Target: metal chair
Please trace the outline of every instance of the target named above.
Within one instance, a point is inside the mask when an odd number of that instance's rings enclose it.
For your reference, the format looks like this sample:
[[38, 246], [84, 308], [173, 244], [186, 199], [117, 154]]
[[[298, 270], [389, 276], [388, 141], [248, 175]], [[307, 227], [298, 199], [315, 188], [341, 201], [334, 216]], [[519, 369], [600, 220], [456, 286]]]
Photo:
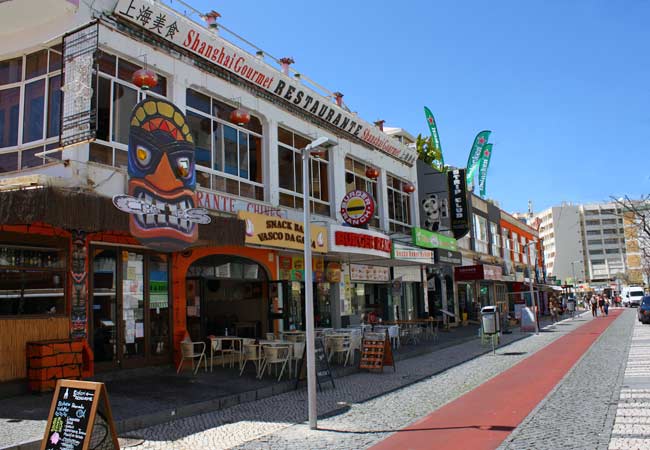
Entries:
[[244, 359], [240, 371], [240, 376], [242, 375], [247, 363], [250, 361], [254, 364], [256, 371], [256, 378], [260, 378], [260, 374], [263, 361], [263, 357], [260, 345], [254, 344], [244, 344], [243, 347]]
[[232, 368], [233, 366], [233, 357], [235, 352], [235, 348], [223, 348], [223, 340], [216, 338], [210, 338], [211, 344], [211, 360], [210, 369], [212, 373], [213, 367], [214, 358], [219, 351], [221, 355], [221, 359], [222, 367], [225, 367], [225, 356], [226, 354], [230, 355], [230, 363], [229, 367]]
[[261, 379], [266, 368], [268, 368], [270, 373], [271, 365], [275, 366], [275, 372], [277, 375], [277, 365], [282, 365], [278, 380], [279, 382], [288, 363], [289, 365], [289, 376], [291, 372], [290, 365], [290, 360], [291, 350], [289, 346], [276, 346], [264, 345], [263, 350], [264, 356], [261, 370], [260, 371], [259, 378]]
[[[205, 370], [207, 373], [207, 358], [205, 354], [206, 346], [205, 342], [201, 342], [183, 341], [180, 345], [182, 357], [177, 370], [177, 374], [180, 373], [184, 363], [184, 361], [188, 359], [192, 361], [192, 365], [193, 373], [196, 375], [203, 359], [205, 366]], [[194, 367], [194, 362], [196, 358], [199, 358], [198, 364]], [[197, 348], [201, 350], [197, 352]]]

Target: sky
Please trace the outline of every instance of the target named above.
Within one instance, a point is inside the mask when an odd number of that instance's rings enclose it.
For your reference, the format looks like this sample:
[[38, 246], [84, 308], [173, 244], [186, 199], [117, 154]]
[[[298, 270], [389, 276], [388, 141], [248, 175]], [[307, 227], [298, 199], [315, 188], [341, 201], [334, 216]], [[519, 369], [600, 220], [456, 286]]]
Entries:
[[386, 120], [386, 126], [402, 127], [412, 134], [429, 135], [422, 108], [427, 105], [435, 116], [446, 163], [464, 168], [474, 136], [483, 129], [492, 130], [493, 153], [487, 180], [487, 195], [509, 212], [524, 211], [531, 199], [535, 212], [565, 202], [583, 203], [607, 201], [613, 196], [650, 194], [650, 174], [644, 145], [650, 136], [650, 59], [648, 55], [650, 2], [639, 0], [615, 2], [597, 0], [501, 1], [462, 0], [386, 1], [325, 1], [281, 0], [276, 2], [184, 0], [200, 11], [216, 10], [222, 15], [219, 22], [277, 58], [291, 56], [296, 61], [293, 67], [330, 90], [343, 92], [346, 105], [367, 121]]

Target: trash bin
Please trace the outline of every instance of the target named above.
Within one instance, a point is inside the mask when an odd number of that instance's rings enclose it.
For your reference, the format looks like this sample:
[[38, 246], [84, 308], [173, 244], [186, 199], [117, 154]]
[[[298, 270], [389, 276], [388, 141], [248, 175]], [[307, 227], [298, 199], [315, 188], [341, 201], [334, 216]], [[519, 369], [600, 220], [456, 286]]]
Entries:
[[495, 306], [486, 306], [481, 309], [481, 322], [484, 335], [485, 334], [496, 334], [500, 332], [500, 320], [498, 308]]
[[575, 310], [576, 304], [575, 299], [569, 299], [567, 302], [567, 308], [569, 312], [574, 312]]

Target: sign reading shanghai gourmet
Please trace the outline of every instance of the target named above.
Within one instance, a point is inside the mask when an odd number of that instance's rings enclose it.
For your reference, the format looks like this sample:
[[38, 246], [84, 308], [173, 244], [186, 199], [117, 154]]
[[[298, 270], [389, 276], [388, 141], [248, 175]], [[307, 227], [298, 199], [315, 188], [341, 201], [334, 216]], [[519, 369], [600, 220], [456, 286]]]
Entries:
[[412, 166], [417, 158], [417, 152], [398, 142], [386, 135], [374, 126], [362, 120], [333, 103], [327, 98], [307, 88], [297, 80], [283, 74], [257, 58], [196, 24], [163, 5], [145, 0], [119, 0], [115, 10], [115, 14], [192, 53], [215, 65], [235, 74], [291, 104], [353, 136], [406, 164]]

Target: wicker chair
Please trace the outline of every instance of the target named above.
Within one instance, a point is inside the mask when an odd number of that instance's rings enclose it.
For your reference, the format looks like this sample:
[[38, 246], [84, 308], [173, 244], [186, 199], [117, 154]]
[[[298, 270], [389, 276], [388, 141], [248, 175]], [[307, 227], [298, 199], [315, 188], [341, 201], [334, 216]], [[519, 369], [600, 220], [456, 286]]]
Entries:
[[[180, 345], [182, 357], [177, 370], [177, 374], [180, 372], [186, 359], [192, 360], [193, 373], [196, 375], [201, 364], [202, 359], [205, 365], [205, 370], [207, 373], [207, 358], [205, 354], [206, 346], [205, 342], [182, 341]], [[195, 368], [194, 363], [196, 358], [199, 358], [198, 363]]]

